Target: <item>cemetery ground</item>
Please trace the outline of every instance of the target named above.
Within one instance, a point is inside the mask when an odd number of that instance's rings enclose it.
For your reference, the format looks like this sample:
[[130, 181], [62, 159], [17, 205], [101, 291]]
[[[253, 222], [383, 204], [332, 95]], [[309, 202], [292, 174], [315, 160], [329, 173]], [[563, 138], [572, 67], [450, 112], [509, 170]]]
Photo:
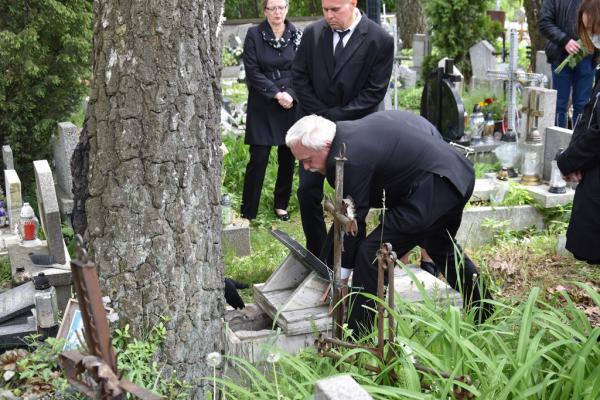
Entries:
[[[417, 399], [468, 398], [453, 394], [457, 386], [480, 399], [542, 398], [571, 399], [597, 399], [600, 389], [600, 269], [575, 260], [569, 255], [557, 252], [558, 237], [566, 231], [569, 206], [545, 210], [545, 229], [527, 228], [518, 231], [511, 229], [511, 220], [482, 220], [483, 229], [493, 233], [491, 242], [466, 248], [481, 269], [483, 278], [490, 283], [496, 306], [496, 314], [484, 324], [476, 325], [472, 312], [464, 314], [457, 308], [438, 304], [426, 297], [424, 303], [408, 303], [400, 299], [392, 313], [397, 321], [396, 344], [388, 347], [396, 356], [377, 373], [368, 372], [360, 366], [379, 362], [369, 353], [360, 349], [340, 350], [340, 361], [319, 356], [312, 346], [295, 355], [289, 355], [271, 347], [265, 347], [263, 362], [253, 365], [245, 360], [225, 354], [226, 362], [207, 361], [226, 374], [222, 377], [205, 377], [227, 399], [311, 399], [316, 381], [342, 373], [349, 374], [375, 399]], [[276, 173], [276, 157], [272, 157], [266, 174], [258, 219], [250, 224], [251, 252], [250, 256], [237, 257], [232, 248], [223, 248], [226, 276], [250, 284], [265, 282], [288, 254], [288, 250], [271, 236], [270, 229], [275, 228], [287, 232], [299, 242], [304, 243], [296, 197], [292, 196], [290, 207], [291, 221], [283, 222], [273, 218], [272, 194]], [[0, 370], [3, 387], [0, 398], [30, 398], [45, 394], [53, 398], [79, 398], [76, 394], [68, 391], [65, 378], [57, 367], [57, 355], [62, 347], [60, 342], [50, 340], [43, 344], [34, 340], [29, 348], [0, 357]], [[186, 398], [186, 384], [173, 376], [160, 379], [161, 367], [155, 356], [164, 337], [164, 325], [152, 326], [143, 338], [132, 338], [126, 327], [114, 330], [113, 335], [120, 368], [131, 381], [172, 398]], [[239, 210], [244, 172], [248, 157], [242, 136], [227, 134], [223, 138], [227, 149], [223, 164], [223, 190], [232, 196], [234, 210]], [[533, 203], [533, 199], [521, 190], [514, 186], [502, 205], [515, 206]], [[7, 257], [0, 257], [0, 285], [7, 286], [10, 280], [10, 268]], [[246, 98], [242, 87], [236, 85], [231, 88], [225, 87], [224, 94], [238, 104]], [[495, 164], [478, 163], [475, 168], [478, 178], [497, 168]], [[410, 360], [416, 360], [433, 370], [428, 373], [418, 372]], [[251, 288], [241, 291], [246, 304], [254, 301]], [[418, 97], [407, 91], [404, 105]], [[458, 382], [457, 377], [469, 374], [471, 382]], [[410, 262], [418, 264], [418, 252], [413, 251]], [[451, 378], [445, 377], [434, 371], [449, 371]], [[376, 333], [363, 340], [373, 344]], [[326, 186], [326, 196], [333, 196], [333, 190]], [[371, 229], [376, 222], [372, 217], [368, 222]], [[298, 188], [296, 175], [293, 192]], [[468, 207], [478, 207], [476, 201]]]

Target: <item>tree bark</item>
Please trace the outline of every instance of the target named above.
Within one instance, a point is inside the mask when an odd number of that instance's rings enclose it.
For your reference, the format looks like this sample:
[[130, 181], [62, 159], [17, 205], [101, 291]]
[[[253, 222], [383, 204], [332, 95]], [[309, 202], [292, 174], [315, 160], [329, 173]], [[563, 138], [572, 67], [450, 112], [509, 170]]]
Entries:
[[425, 34], [427, 29], [425, 12], [424, 11], [421, 0], [396, 0], [396, 15], [398, 31], [399, 36], [403, 42], [403, 48], [412, 48], [412, 43], [413, 35], [420, 33]]
[[543, 0], [524, 0], [524, 7], [526, 11], [526, 15], [528, 24], [528, 30], [531, 42], [531, 67], [534, 72], [536, 69], [536, 52], [544, 49], [546, 40], [539, 32], [538, 22]]
[[204, 384], [199, 378], [212, 375], [205, 360], [206, 353], [224, 349], [224, 338], [221, 319], [224, 311], [223, 296], [223, 266], [221, 256], [221, 229], [219, 199], [221, 165], [219, 124], [221, 99], [220, 95], [221, 25], [222, 0], [152, 0], [141, 2], [95, 0], [94, 5], [94, 57], [92, 90], [89, 103], [90, 173], [89, 199], [86, 204], [90, 256], [98, 265], [103, 291], [111, 297], [123, 323], [130, 323], [134, 333], [139, 333], [168, 316], [167, 337], [160, 357], [178, 376], [193, 385], [192, 398], [204, 398]]

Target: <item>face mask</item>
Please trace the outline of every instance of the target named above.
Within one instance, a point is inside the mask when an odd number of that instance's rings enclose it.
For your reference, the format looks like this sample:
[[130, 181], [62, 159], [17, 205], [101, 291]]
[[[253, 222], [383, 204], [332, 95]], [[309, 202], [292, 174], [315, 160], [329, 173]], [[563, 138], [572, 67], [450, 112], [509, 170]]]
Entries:
[[595, 48], [600, 49], [600, 35], [590, 35], [590, 39]]

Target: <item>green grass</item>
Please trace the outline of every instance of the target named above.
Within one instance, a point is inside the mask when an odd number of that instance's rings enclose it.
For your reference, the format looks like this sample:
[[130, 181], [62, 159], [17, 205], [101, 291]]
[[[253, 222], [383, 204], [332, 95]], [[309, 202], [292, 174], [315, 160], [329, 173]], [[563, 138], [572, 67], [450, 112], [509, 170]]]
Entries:
[[[333, 375], [350, 374], [376, 399], [441, 399], [454, 398], [452, 394], [455, 385], [466, 389], [479, 399], [596, 399], [600, 389], [600, 347], [597, 341], [600, 336], [600, 328], [591, 326], [584, 313], [576, 307], [565, 293], [557, 295], [560, 305], [546, 301], [538, 288], [533, 288], [525, 301], [517, 304], [501, 301], [496, 302], [496, 313], [483, 325], [474, 325], [474, 313], [463, 314], [458, 308], [438, 305], [430, 299], [422, 303], [406, 303], [399, 299], [397, 308], [390, 310], [398, 324], [394, 344], [386, 344], [386, 350], [395, 354], [388, 362], [382, 363], [365, 350], [334, 349], [346, 362], [319, 357], [311, 347], [296, 356], [282, 354], [279, 361], [254, 367], [241, 359], [229, 358], [241, 379], [236, 381], [226, 378], [215, 381], [226, 399], [273, 399], [278, 398], [299, 399], [310, 398], [316, 381]], [[445, 379], [438, 374], [417, 371], [408, 358], [408, 353], [423, 365], [438, 371], [447, 371], [452, 375]], [[358, 367], [362, 362], [382, 366], [383, 373], [369, 373]], [[581, 289], [594, 299], [595, 305], [600, 305], [600, 295], [582, 284]], [[458, 381], [458, 376], [469, 375], [473, 383], [467, 384]], [[363, 341], [372, 344], [376, 336], [375, 332]], [[396, 381], [391, 378], [392, 370], [397, 375]], [[422, 291], [418, 280], [414, 283]]]
[[11, 270], [10, 261], [8, 256], [0, 256], [0, 289], [9, 287], [11, 282], [12, 277]]

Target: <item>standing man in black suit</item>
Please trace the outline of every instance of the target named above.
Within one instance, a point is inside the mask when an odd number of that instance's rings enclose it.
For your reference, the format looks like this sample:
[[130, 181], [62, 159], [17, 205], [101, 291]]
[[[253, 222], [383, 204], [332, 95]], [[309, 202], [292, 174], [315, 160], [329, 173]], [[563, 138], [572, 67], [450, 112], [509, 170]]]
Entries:
[[[293, 82], [303, 115], [315, 114], [320, 115], [332, 121], [355, 120], [374, 112], [384, 97], [389, 83], [393, 65], [394, 45], [392, 36], [375, 23], [369, 19], [356, 8], [356, 0], [322, 0], [324, 19], [310, 25], [306, 28], [292, 67]], [[300, 168], [298, 194], [302, 223], [307, 242], [307, 248], [314, 254], [320, 257], [326, 234], [321, 202], [323, 198], [323, 176]]]
[[[302, 162], [305, 169], [314, 170], [327, 177], [328, 183], [335, 185], [335, 159], [343, 142], [347, 145], [346, 161], [344, 169], [344, 197], [351, 196], [355, 202], [358, 233], [355, 237], [345, 235], [342, 267], [354, 267], [353, 287], [362, 287], [364, 292], [373, 294], [377, 293], [377, 265], [372, 263], [382, 242], [390, 242], [397, 254], [403, 254], [417, 245], [425, 248], [449, 284], [462, 293], [465, 307], [478, 306], [477, 319], [484, 320], [491, 314], [491, 304], [479, 301], [490, 297], [475, 265], [455, 242], [455, 236], [461, 222], [463, 210], [473, 191], [475, 180], [472, 163], [444, 141], [434, 126], [422, 117], [407, 112], [382, 111], [354, 121], [343, 121], [335, 123], [315, 115], [303, 117], [290, 128], [285, 140], [296, 159]], [[357, 334], [360, 326], [369, 327], [372, 323], [374, 302], [360, 295], [355, 298], [348, 325]], [[366, 237], [365, 219], [370, 207], [381, 208], [384, 190], [386, 212], [379, 226]], [[376, 140], [368, 132], [376, 132]]]

